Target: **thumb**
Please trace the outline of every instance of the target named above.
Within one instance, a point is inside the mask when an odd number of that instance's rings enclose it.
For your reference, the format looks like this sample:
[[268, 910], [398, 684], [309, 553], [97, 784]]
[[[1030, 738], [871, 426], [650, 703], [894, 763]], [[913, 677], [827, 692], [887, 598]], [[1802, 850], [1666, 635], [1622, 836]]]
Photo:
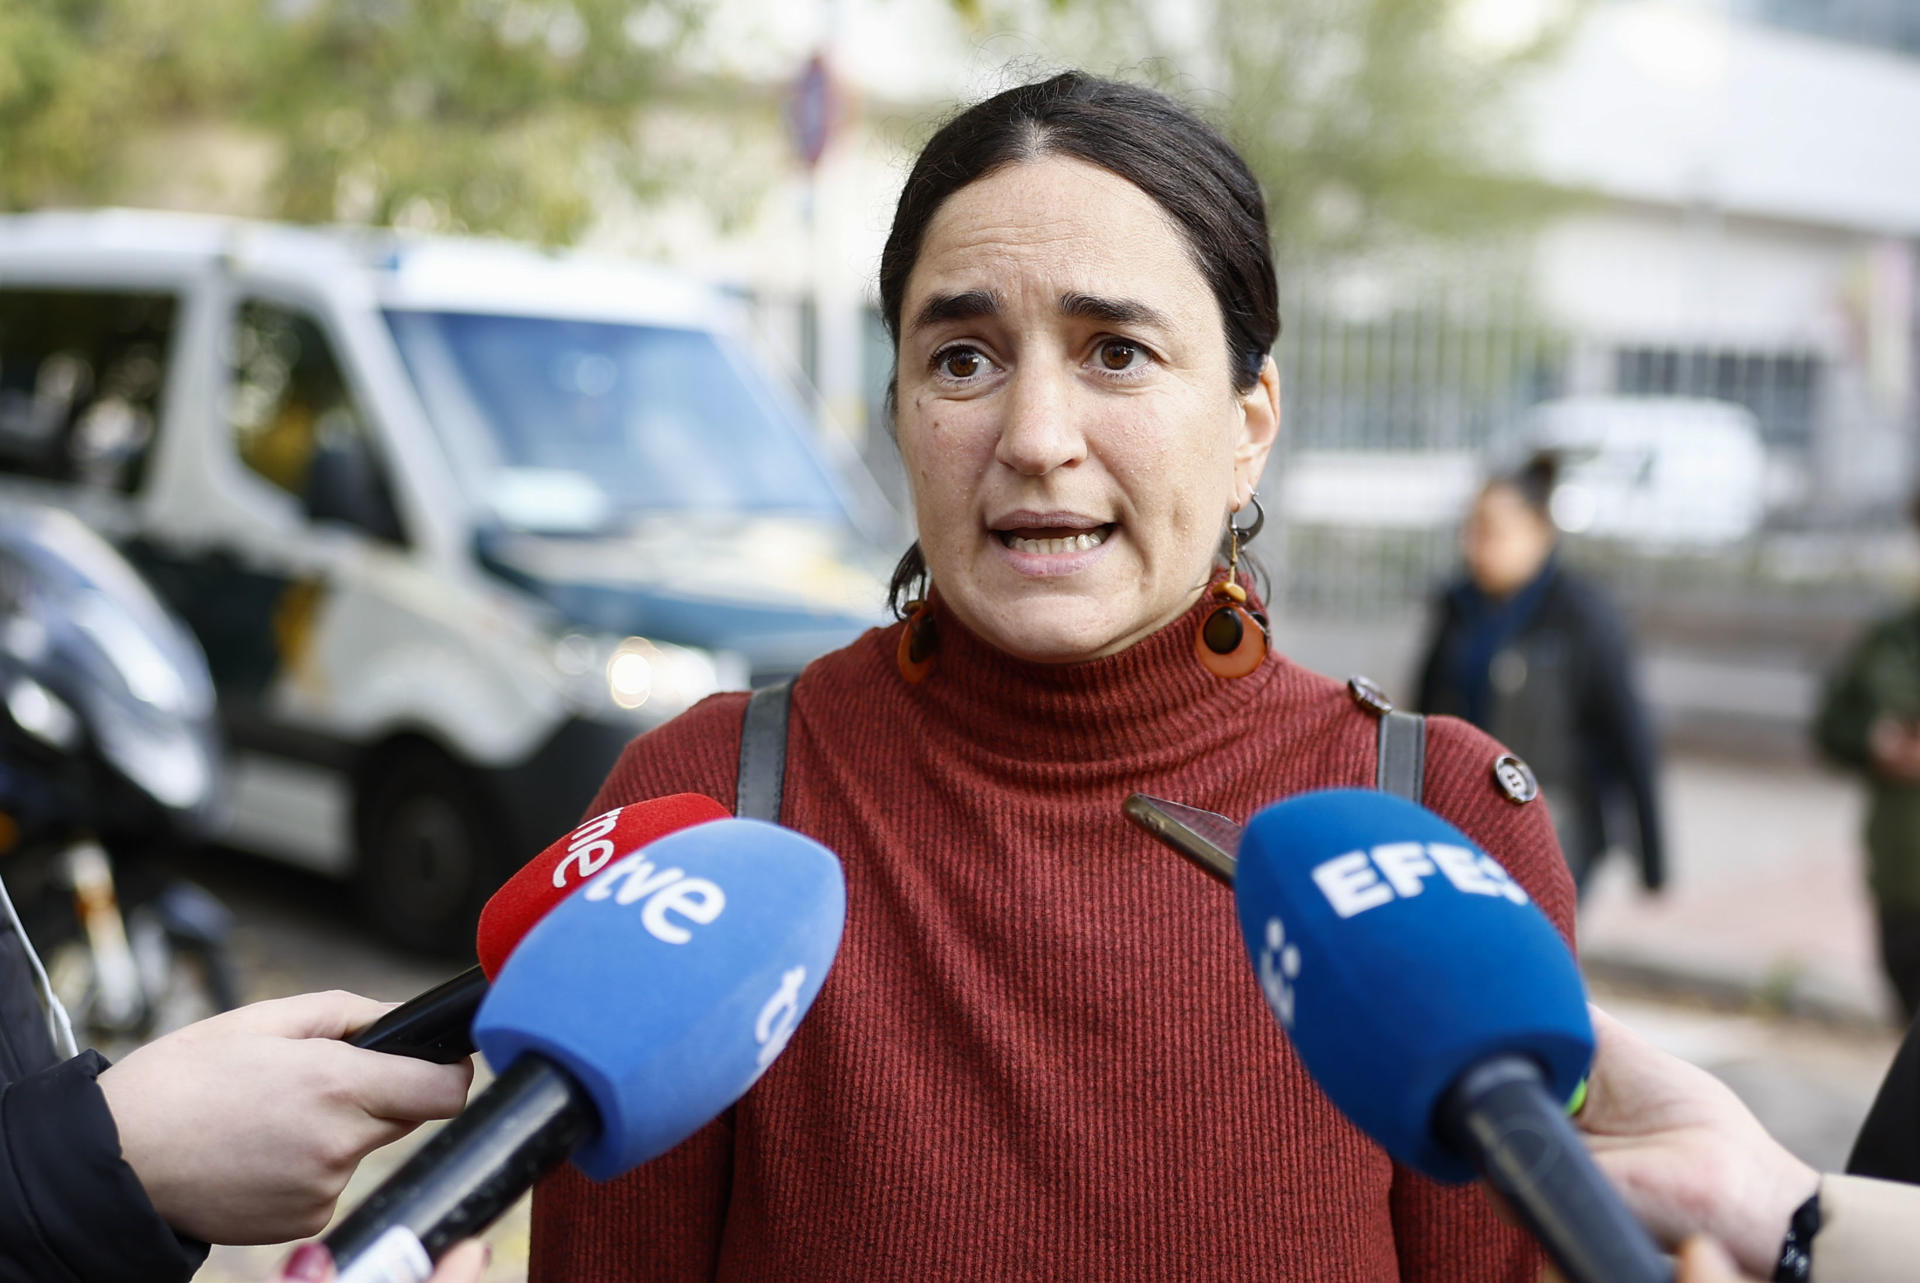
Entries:
[[382, 1002], [343, 990], [330, 990], [259, 1002], [226, 1014], [223, 1020], [253, 1032], [286, 1038], [312, 1038], [341, 1039], [370, 1024], [398, 1004]]
[[1752, 1283], [1739, 1273], [1733, 1262], [1717, 1242], [1703, 1235], [1698, 1235], [1684, 1242], [1677, 1256], [1675, 1283]]

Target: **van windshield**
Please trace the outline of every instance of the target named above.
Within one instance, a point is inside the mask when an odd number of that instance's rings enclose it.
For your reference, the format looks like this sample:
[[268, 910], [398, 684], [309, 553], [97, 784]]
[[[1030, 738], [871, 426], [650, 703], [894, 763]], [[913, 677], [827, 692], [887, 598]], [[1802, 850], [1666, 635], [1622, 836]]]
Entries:
[[710, 332], [650, 325], [528, 316], [389, 310], [386, 317], [437, 434], [462, 468], [494, 488], [524, 477], [556, 478], [604, 493], [610, 516], [632, 518], [655, 512], [784, 513], [847, 521], [845, 505], [799, 417], [742, 357]]

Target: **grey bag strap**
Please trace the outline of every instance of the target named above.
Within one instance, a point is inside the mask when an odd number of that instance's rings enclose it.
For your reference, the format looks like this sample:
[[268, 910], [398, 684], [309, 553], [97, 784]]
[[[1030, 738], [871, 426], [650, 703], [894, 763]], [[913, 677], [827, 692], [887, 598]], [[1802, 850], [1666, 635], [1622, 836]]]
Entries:
[[780, 822], [792, 678], [754, 691], [747, 702], [741, 737], [735, 816]]
[[1376, 789], [1422, 804], [1426, 742], [1426, 719], [1418, 714], [1394, 710], [1386, 712], [1379, 718], [1377, 760]]

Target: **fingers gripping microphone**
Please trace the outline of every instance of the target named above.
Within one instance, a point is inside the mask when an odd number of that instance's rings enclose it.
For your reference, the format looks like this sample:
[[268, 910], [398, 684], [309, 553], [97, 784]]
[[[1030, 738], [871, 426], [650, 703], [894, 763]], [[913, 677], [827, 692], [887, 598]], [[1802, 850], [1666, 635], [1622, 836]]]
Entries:
[[340, 1268], [340, 1283], [424, 1280], [445, 1250], [489, 1225], [545, 1172], [569, 1154], [596, 1181], [615, 1177], [677, 1145], [739, 1098], [778, 1055], [819, 990], [837, 949], [845, 917], [845, 888], [838, 860], [822, 846], [791, 831], [757, 821], [728, 819], [683, 830], [613, 862], [532, 928], [499, 974], [474, 1023], [474, 1037], [499, 1076], [464, 1113], [449, 1123], [323, 1240]]
[[1596, 1167], [1560, 1103], [1570, 1099], [1592, 1059], [1594, 1040], [1577, 965], [1554, 927], [1501, 866], [1438, 816], [1412, 803], [1369, 789], [1308, 793], [1267, 808], [1252, 818], [1240, 843], [1235, 895], [1243, 933], [1261, 989], [1312, 1077], [1340, 1111], [1395, 1159], [1435, 1179], [1457, 1183], [1481, 1174], [1507, 1199], [1570, 1283], [1626, 1283], [1672, 1279], [1671, 1267]]
[[595, 817], [549, 846], [496, 891], [481, 912], [477, 935], [479, 965], [400, 1005], [347, 1040], [354, 1046], [450, 1064], [474, 1054], [471, 1024], [489, 984], [516, 945], [546, 913], [616, 856], [634, 851], [665, 834], [730, 815], [717, 801], [699, 794], [683, 793], [617, 808]]

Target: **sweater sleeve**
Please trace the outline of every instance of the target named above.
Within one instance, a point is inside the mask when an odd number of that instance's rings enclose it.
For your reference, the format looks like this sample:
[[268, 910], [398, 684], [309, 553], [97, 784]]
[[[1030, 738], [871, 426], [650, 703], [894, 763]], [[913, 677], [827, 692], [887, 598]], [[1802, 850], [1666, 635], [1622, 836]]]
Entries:
[[0, 1088], [0, 1283], [160, 1283], [188, 1279], [205, 1259], [208, 1245], [178, 1237], [156, 1212], [136, 1176], [121, 1156], [117, 1128], [95, 1079], [108, 1063], [92, 1050]]
[[[1423, 801], [1500, 861], [1554, 923], [1572, 948], [1575, 899], [1571, 877], [1560, 853], [1544, 800], [1515, 804], [1498, 789], [1492, 767], [1504, 749], [1484, 733], [1454, 718], [1438, 717], [1429, 720], [1429, 754]], [[1444, 1187], [1396, 1164], [1389, 1198], [1402, 1280], [1406, 1283], [1438, 1283], [1466, 1278], [1500, 1283], [1536, 1283], [1544, 1263], [1544, 1254], [1524, 1232], [1501, 1222], [1477, 1186]]]
[[[606, 1283], [646, 1280], [687, 1282], [715, 1277], [724, 1233], [732, 1170], [733, 1116], [731, 1109], [670, 1152], [619, 1179], [596, 1185], [568, 1163], [538, 1184], [533, 1193], [529, 1283], [567, 1283], [584, 1278]], [[708, 698], [685, 715], [630, 742], [587, 810], [587, 816], [646, 799], [686, 791], [703, 793], [732, 808], [745, 695], [735, 693]]]

